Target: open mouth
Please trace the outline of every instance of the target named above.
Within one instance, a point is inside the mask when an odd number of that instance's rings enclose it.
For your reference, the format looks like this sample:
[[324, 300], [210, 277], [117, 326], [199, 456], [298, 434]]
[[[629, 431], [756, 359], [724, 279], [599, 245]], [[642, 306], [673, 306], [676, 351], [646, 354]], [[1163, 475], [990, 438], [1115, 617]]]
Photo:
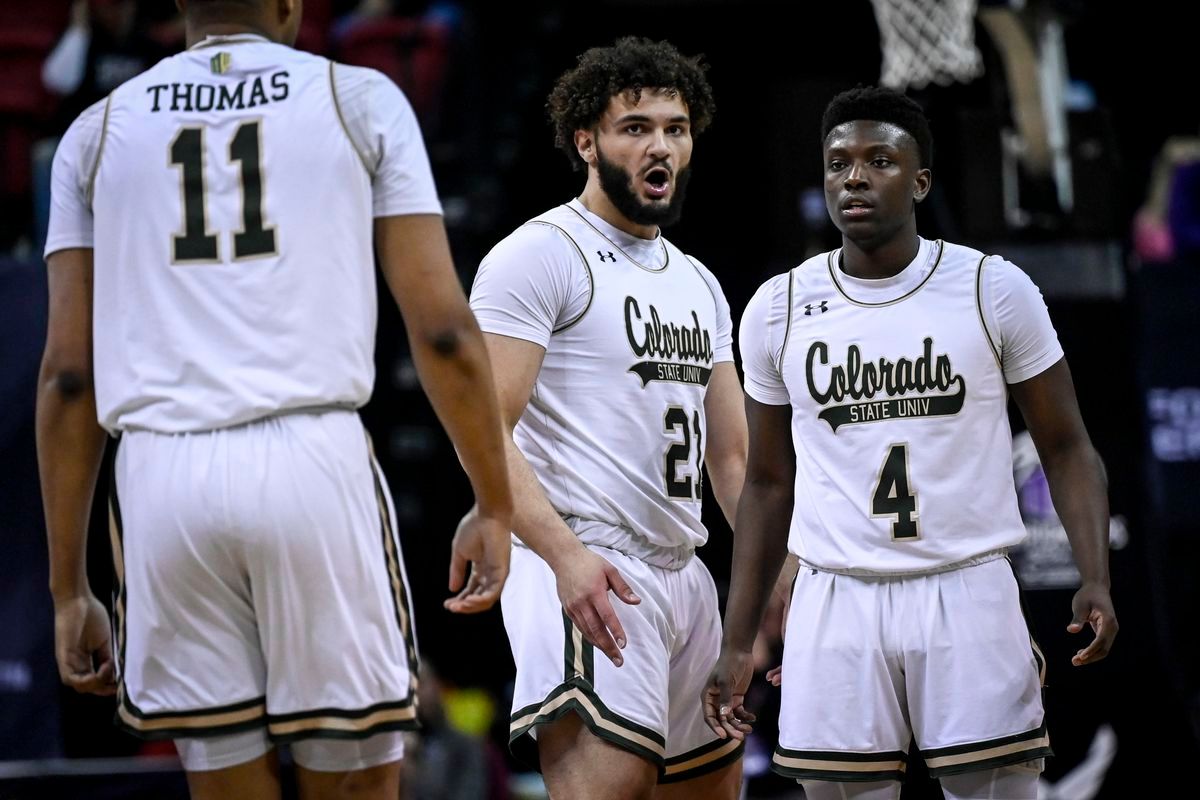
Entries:
[[670, 173], [666, 168], [660, 167], [649, 169], [645, 176], [645, 180], [647, 191], [651, 196], [658, 197], [664, 197], [668, 192], [670, 185]]

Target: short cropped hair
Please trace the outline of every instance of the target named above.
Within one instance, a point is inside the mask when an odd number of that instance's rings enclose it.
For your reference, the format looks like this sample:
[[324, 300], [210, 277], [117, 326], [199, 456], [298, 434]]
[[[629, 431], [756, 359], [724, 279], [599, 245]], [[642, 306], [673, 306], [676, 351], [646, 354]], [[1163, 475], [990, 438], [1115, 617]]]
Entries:
[[894, 124], [912, 136], [918, 146], [921, 168], [931, 168], [933, 159], [933, 138], [929, 123], [921, 107], [909, 97], [895, 90], [879, 87], [862, 85], [836, 95], [830, 102], [823, 113], [821, 128], [821, 139], [824, 143], [834, 128], [847, 122], [865, 120]]

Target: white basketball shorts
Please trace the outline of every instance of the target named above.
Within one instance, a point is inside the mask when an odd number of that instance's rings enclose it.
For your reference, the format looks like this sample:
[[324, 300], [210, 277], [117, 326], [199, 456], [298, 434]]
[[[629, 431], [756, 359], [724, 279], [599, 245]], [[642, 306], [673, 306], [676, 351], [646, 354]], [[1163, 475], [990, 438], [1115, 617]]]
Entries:
[[793, 589], [784, 649], [779, 743], [773, 759], [775, 772], [798, 779], [834, 781], [902, 780], [913, 737], [933, 777], [1033, 761], [1051, 754], [1041, 695], [1044, 662], [1023, 616], [1016, 579], [1009, 561], [1002, 557], [940, 573], [901, 577], [856, 577], [801, 567]]
[[502, 596], [503, 617], [517, 668], [509, 740], [514, 753], [537, 765], [536, 728], [575, 711], [594, 735], [644, 758], [659, 767], [661, 783], [684, 781], [718, 769], [740, 758], [740, 742], [718, 739], [704, 722], [700, 696], [719, 654], [721, 630], [715, 585], [705, 565], [696, 557], [679, 570], [656, 567], [610, 548], [587, 546], [613, 564], [642, 601], [631, 606], [609, 595], [627, 637], [621, 668], [587, 642], [562, 609], [552, 570], [539, 556], [521, 545], [513, 548], [510, 576]]
[[406, 582], [390, 498], [357, 413], [346, 411], [285, 414], [228, 429], [171, 435], [140, 431], [125, 431], [117, 448], [110, 516], [117, 585], [113, 628], [120, 672], [117, 724], [144, 738], [204, 737], [264, 727], [275, 742], [309, 738], [366, 738], [382, 731], [415, 728], [416, 648]]

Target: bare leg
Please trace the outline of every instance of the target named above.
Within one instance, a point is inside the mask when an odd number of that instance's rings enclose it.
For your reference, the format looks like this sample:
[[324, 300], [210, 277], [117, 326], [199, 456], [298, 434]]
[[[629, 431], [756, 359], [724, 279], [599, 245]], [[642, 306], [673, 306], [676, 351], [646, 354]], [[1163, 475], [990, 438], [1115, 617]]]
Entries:
[[274, 749], [251, 761], [226, 768], [208, 771], [188, 771], [187, 778], [191, 800], [229, 800], [236, 797], [251, 797], [264, 800], [272, 800], [281, 796], [278, 758]]
[[578, 715], [571, 713], [555, 721], [539, 727], [537, 739], [543, 775], [551, 800], [588, 800], [593, 797], [609, 800], [651, 800], [658, 775], [657, 767], [649, 761], [607, 742], [591, 733]]
[[400, 760], [364, 769], [342, 772], [326, 772], [309, 770], [297, 765], [297, 780], [300, 800], [396, 800], [400, 795]]
[[654, 794], [654, 800], [739, 800], [742, 786], [742, 758], [716, 771], [702, 775], [692, 779], [658, 786]]

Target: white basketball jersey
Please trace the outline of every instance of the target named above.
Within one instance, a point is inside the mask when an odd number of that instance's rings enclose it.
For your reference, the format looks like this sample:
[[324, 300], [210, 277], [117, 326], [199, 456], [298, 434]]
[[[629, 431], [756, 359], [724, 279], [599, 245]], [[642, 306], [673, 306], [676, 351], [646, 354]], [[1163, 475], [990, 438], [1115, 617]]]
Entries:
[[[552, 505], [588, 542], [587, 527], [596, 522], [630, 531], [634, 542], [602, 542], [645, 558], [639, 542], [686, 557], [708, 537], [701, 521], [702, 469], [706, 430], [704, 396], [714, 362], [732, 361], [732, 327], [727, 304], [713, 275], [662, 237], [649, 245], [662, 256], [658, 265], [635, 259], [610, 228], [575, 201], [535, 218], [498, 245], [482, 264], [472, 292], [472, 306], [483, 330], [535, 341], [547, 350], [526, 410], [516, 427], [515, 440], [533, 468]], [[575, 303], [548, 300], [532, 310], [531, 294], [554, 293], [556, 286], [569, 287], [578, 279], [582, 290]]]
[[[1012, 478], [1011, 434], [1007, 414], [1007, 389], [1000, 342], [984, 321], [994, 315], [982, 307], [984, 255], [962, 246], [922, 240], [918, 258], [895, 279], [856, 282], [838, 269], [838, 251], [817, 256], [763, 286], [746, 311], [741, 334], [747, 393], [762, 403], [790, 403], [796, 460], [795, 507], [788, 548], [810, 565], [833, 570], [898, 573], [932, 570], [1016, 544], [1025, 537]], [[1037, 372], [1058, 360], [1062, 353], [1041, 305], [1047, 335], [1041, 335], [1038, 353], [1022, 370]], [[774, 303], [783, 331], [772, 339], [762, 334]], [[1005, 276], [1004, 299], [1014, 279]]]
[[[48, 253], [63, 247], [94, 246], [94, 341], [96, 397], [100, 422], [111, 430], [134, 427], [166, 432], [204, 430], [234, 425], [290, 409], [363, 405], [372, 389], [376, 297], [372, 243], [372, 217], [384, 213], [440, 213], [419, 131], [404, 97], [380, 74], [337, 65], [337, 71], [354, 71], [339, 98], [331, 62], [255, 36], [212, 37], [126, 83], [82, 117], [64, 141], [55, 165], [55, 199]], [[349, 127], [380, 127], [378, 141], [352, 142]], [[381, 210], [380, 195], [404, 190], [407, 198]], [[401, 135], [386, 126], [391, 118], [403, 118]]]

